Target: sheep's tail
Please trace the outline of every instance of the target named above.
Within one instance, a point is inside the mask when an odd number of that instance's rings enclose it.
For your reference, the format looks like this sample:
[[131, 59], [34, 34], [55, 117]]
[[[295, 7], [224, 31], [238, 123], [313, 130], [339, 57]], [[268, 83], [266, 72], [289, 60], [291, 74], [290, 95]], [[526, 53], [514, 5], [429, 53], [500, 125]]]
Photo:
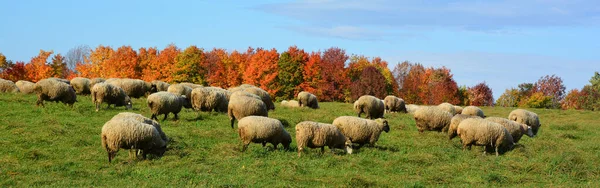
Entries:
[[107, 138], [105, 134], [101, 134], [101, 143], [103, 148], [108, 151], [109, 150], [107, 140]]

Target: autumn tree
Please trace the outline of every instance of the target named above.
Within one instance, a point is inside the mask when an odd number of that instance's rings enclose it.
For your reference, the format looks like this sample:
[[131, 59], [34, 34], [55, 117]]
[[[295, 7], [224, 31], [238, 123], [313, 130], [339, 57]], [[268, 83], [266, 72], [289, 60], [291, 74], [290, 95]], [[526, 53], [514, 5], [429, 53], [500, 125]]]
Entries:
[[50, 65], [52, 69], [53, 77], [66, 78], [69, 76], [70, 72], [67, 66], [66, 62], [65, 57], [60, 54], [57, 54], [52, 57], [52, 60]]
[[583, 104], [586, 97], [583, 92], [581, 92], [577, 89], [572, 89], [572, 90], [568, 92], [568, 93], [563, 100], [562, 102], [561, 100], [561, 108], [566, 110], [570, 109], [574, 109], [579, 110], [583, 109]]
[[457, 93], [458, 101], [459, 101], [457, 105], [464, 106], [468, 106], [470, 103], [469, 96], [469, 92], [467, 87], [463, 85], [463, 86], [458, 87]]
[[529, 108], [552, 108], [553, 106], [552, 97], [548, 96], [541, 92], [534, 92], [534, 93], [527, 97], [522, 99], [519, 104], [520, 107]]
[[152, 47], [148, 48], [142, 47], [138, 49], [138, 57], [139, 65], [142, 70], [141, 79], [145, 81], [162, 80], [164, 79], [160, 79], [158, 78], [162, 76], [161, 75], [158, 69], [161, 69], [156, 64], [160, 63], [157, 60], [158, 55], [158, 51], [156, 48]]
[[321, 70], [321, 75], [322, 81], [319, 86], [323, 93], [321, 98], [318, 99], [322, 101], [350, 101], [349, 97], [347, 100], [346, 100], [345, 96], [349, 91], [350, 81], [346, 74], [345, 62], [350, 58], [346, 55], [345, 50], [335, 47], [333, 47], [328, 49], [323, 52], [320, 64]]
[[532, 91], [533, 93], [540, 92], [544, 95], [552, 98], [550, 107], [553, 108], [559, 108], [560, 106], [560, 101], [564, 98], [565, 92], [565, 87], [561, 78], [555, 75], [548, 75], [541, 77], [533, 86]]
[[262, 48], [258, 48], [252, 54], [244, 72], [243, 77], [244, 83], [255, 85], [267, 91], [270, 95], [275, 96], [278, 91], [279, 91], [280, 87], [277, 82], [278, 72], [279, 67], [278, 66], [279, 55], [276, 49], [266, 50]]
[[105, 61], [102, 67], [102, 71], [109, 77], [120, 78], [129, 78], [140, 79], [142, 70], [139, 64], [139, 58], [136, 51], [131, 48], [131, 46], [122, 46], [117, 49], [107, 61]]
[[308, 61], [304, 64], [304, 69], [303, 74], [304, 82], [300, 86], [302, 90], [312, 93], [318, 97], [319, 99], [323, 98], [323, 92], [320, 86], [325, 84], [322, 78], [322, 68], [320, 67], [322, 64], [321, 52], [313, 52], [309, 54]]
[[177, 56], [173, 74], [172, 74], [174, 82], [190, 82], [205, 85], [207, 84], [207, 76], [206, 57], [202, 49], [201, 49], [193, 45], [186, 49]]
[[365, 95], [371, 95], [381, 99], [385, 98], [386, 94], [386, 86], [385, 79], [378, 69], [373, 66], [365, 67], [359, 77], [359, 79], [354, 82], [351, 87], [351, 94], [353, 100], [357, 100], [360, 96]]
[[19, 80], [26, 80], [28, 79], [24, 62], [18, 61], [16, 63], [12, 64], [12, 62], [8, 61], [8, 67], [3, 70], [0, 76], [4, 79], [10, 80], [14, 82], [18, 81]]
[[142, 73], [142, 79], [148, 81], [157, 80], [161, 80], [167, 82], [172, 82], [173, 78], [174, 68], [176, 63], [176, 59], [181, 50], [174, 45], [175, 44], [171, 44], [166, 47], [163, 50], [159, 51], [155, 48], [147, 48], [149, 49], [141, 48], [139, 49], [140, 64], [143, 68]]
[[224, 62], [226, 74], [227, 87], [231, 87], [241, 85], [244, 81], [243, 77], [250, 58], [254, 52], [254, 49], [248, 48], [246, 52], [239, 52], [236, 50], [230, 53], [228, 60]]
[[396, 64], [392, 72], [394, 79], [395, 79], [398, 86], [398, 92], [401, 90], [403, 85], [404, 81], [408, 75], [409, 72], [412, 65], [410, 62], [406, 61], [404, 61], [404, 62]]
[[214, 49], [207, 53], [206, 52], [207, 60], [211, 66], [210, 74], [208, 80], [210, 85], [225, 88], [229, 87], [227, 79], [227, 65], [230, 64], [229, 54], [223, 49], [212, 48]]
[[453, 104], [458, 104], [458, 96], [457, 98], [458, 86], [454, 80], [450, 70], [445, 67], [439, 68], [435, 68], [431, 67], [426, 70], [421, 79], [426, 81], [425, 85], [422, 85], [423, 89], [419, 96], [424, 104], [428, 104], [433, 105], [442, 103], [447, 102]]
[[278, 61], [278, 73], [277, 80], [280, 87], [279, 92], [277, 96], [283, 99], [290, 99], [294, 98], [296, 94], [300, 92], [301, 88], [300, 86], [304, 81], [303, 73], [305, 64], [308, 60], [308, 54], [301, 49], [299, 49], [295, 46], [290, 46], [288, 50], [282, 53], [281, 54]]
[[484, 82], [482, 82], [468, 89], [470, 105], [477, 106], [493, 106], [493, 102], [494, 102], [491, 88]]
[[106, 61], [107, 61], [113, 56], [114, 50], [109, 46], [105, 46], [99, 45], [98, 47], [90, 51], [89, 57], [84, 57], [84, 62], [76, 64], [76, 70], [80, 76], [89, 78], [100, 77], [107, 78], [110, 76], [104, 71], [103, 67], [107, 65]]
[[85, 59], [89, 57], [91, 50], [90, 46], [85, 45], [81, 45], [70, 49], [67, 53], [65, 59], [67, 66], [69, 70], [76, 70], [76, 65], [79, 63], [84, 63]]
[[520, 97], [520, 92], [518, 89], [512, 88], [510, 89], [506, 89], [504, 93], [496, 100], [496, 104], [497, 106], [506, 107], [517, 107], [519, 103]]
[[5, 57], [1, 52], [0, 55], [0, 72], [4, 72], [3, 71], [11, 66], [9, 63], [10, 62], [6, 59], [6, 55]]
[[50, 77], [52, 77], [54, 73], [51, 66], [49, 66], [47, 61], [50, 56], [53, 52], [54, 51], [48, 51], [40, 50], [38, 56], [33, 57], [29, 63], [25, 65], [25, 71], [27, 75], [27, 80], [34, 82]]
[[400, 95], [407, 103], [414, 104], [423, 104], [419, 96], [420, 93], [424, 92], [427, 88], [422, 86], [426, 83], [426, 80], [422, 80], [421, 78], [424, 77], [425, 69], [421, 64], [417, 63], [412, 65], [410, 70], [407, 76], [403, 82], [402, 89]]

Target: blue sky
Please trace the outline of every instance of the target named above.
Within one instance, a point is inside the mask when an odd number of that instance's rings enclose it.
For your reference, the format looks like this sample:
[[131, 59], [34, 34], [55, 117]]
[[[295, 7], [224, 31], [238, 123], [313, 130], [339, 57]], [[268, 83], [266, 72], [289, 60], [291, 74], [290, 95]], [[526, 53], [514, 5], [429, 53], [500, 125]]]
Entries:
[[309, 51], [321, 50], [334, 46], [346, 49], [347, 53], [381, 57], [390, 63], [390, 67], [405, 60], [422, 63], [426, 66], [445, 66], [451, 69], [459, 85], [472, 86], [484, 80], [492, 88], [496, 99], [506, 89], [524, 82], [534, 82], [542, 76], [555, 74], [561, 77], [568, 89], [579, 88], [586, 84], [596, 70], [600, 72], [600, 1], [554, 0], [456, 1], [440, 0], [426, 1], [374, 0], [368, 1], [338, 0], [268, 1], [60, 1], [2, 1], [0, 15], [0, 52], [13, 61], [28, 61], [42, 49], [64, 54], [74, 46], [87, 45], [93, 48], [101, 44], [116, 47], [130, 44], [133, 48], [146, 47], [163, 48], [172, 42], [182, 49], [192, 44], [207, 49], [219, 48], [244, 50], [249, 46], [269, 48], [276, 48], [281, 52], [292, 44]]

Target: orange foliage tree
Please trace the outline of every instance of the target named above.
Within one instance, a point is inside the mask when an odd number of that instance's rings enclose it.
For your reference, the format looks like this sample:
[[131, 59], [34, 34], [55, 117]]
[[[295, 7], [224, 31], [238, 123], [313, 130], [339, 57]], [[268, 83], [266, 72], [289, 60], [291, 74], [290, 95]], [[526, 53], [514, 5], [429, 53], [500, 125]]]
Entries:
[[99, 45], [98, 47], [91, 51], [89, 57], [84, 57], [84, 62], [76, 64], [76, 69], [80, 76], [90, 78], [98, 77], [102, 77], [107, 78], [108, 76], [102, 68], [108, 63], [104, 63], [112, 57], [114, 50], [109, 46], [105, 46]]
[[138, 55], [139, 65], [142, 69], [141, 79], [145, 81], [147, 81], [159, 80], [160, 79], [156, 79], [161, 76], [159, 72], [159, 67], [158, 67], [154, 64], [157, 63], [158, 50], [157, 49], [153, 47], [147, 48], [141, 47], [138, 51]]
[[139, 66], [139, 62], [137, 52], [130, 47], [132, 46], [120, 46], [107, 61], [104, 61], [103, 67], [103, 71], [108, 77], [119, 78], [130, 78], [139, 79], [141, 76], [141, 67]]
[[324, 51], [321, 58], [321, 62], [319, 67], [321, 67], [321, 79], [322, 81], [319, 85], [319, 87], [322, 91], [322, 97], [318, 100], [327, 101], [350, 101], [350, 99], [346, 99], [347, 93], [349, 93], [350, 80], [346, 74], [345, 62], [350, 58], [346, 55], [345, 50], [336, 47], [332, 47]]
[[323, 98], [323, 94], [322, 90], [319, 86], [325, 84], [322, 78], [321, 69], [322, 61], [321, 56], [321, 52], [313, 52], [308, 56], [308, 61], [304, 65], [303, 73], [304, 82], [300, 83], [300, 88], [305, 91], [315, 94], [319, 99]]
[[210, 67], [210, 73], [208, 78], [208, 82], [209, 82], [211, 86], [216, 86], [224, 88], [230, 87], [227, 80], [227, 65], [231, 63], [229, 58], [229, 54], [224, 49], [218, 48], [220, 49], [214, 48], [206, 54], [207, 60], [211, 66]]
[[34, 82], [50, 77], [52, 77], [54, 73], [51, 66], [48, 65], [47, 61], [50, 56], [53, 52], [54, 51], [48, 51], [40, 50], [38, 56], [33, 57], [29, 63], [25, 65], [25, 71], [27, 75], [27, 80]]
[[270, 95], [274, 96], [278, 92], [280, 87], [276, 81], [278, 73], [278, 65], [279, 55], [276, 49], [266, 50], [262, 48], [257, 48], [251, 56], [243, 75], [244, 83], [255, 85], [267, 91]]

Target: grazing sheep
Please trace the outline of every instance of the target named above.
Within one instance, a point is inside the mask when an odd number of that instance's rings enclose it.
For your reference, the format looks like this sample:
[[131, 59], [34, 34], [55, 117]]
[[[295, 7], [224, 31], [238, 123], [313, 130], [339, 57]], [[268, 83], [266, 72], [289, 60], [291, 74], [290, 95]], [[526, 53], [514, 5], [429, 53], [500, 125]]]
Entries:
[[191, 97], [191, 103], [194, 110], [199, 111], [206, 111], [210, 112], [210, 111], [214, 110], [218, 112], [227, 112], [228, 105], [229, 101], [226, 92], [223, 91], [217, 88], [209, 87], [199, 87], [201, 88], [196, 88], [192, 90]]
[[531, 127], [532, 131], [534, 135], [537, 135], [538, 131], [541, 126], [538, 115], [535, 113], [527, 110], [521, 109], [518, 109], [514, 110], [509, 114], [508, 119], [521, 123], [525, 124]]
[[359, 147], [362, 147], [363, 145], [369, 143], [372, 147], [377, 142], [382, 131], [389, 132], [390, 130], [387, 120], [380, 118], [373, 120], [365, 119], [357, 117], [349, 116], [342, 116], [335, 119], [332, 124], [338, 128], [345, 136], [349, 138], [352, 143], [359, 144]]
[[279, 120], [271, 118], [259, 116], [246, 116], [248, 117], [241, 118], [238, 123], [238, 132], [243, 144], [242, 151], [245, 151], [250, 143], [262, 143], [263, 147], [265, 147], [267, 142], [273, 144], [275, 150], [277, 149], [277, 145], [281, 143], [287, 151], [288, 148], [289, 150], [289, 146], [292, 141], [290, 134], [284, 129], [283, 124]]
[[299, 102], [295, 100], [291, 100], [289, 101], [283, 100], [281, 103], [282, 106], [287, 107], [293, 108], [300, 107], [300, 106]]
[[302, 107], [308, 107], [314, 109], [318, 109], [319, 107], [317, 98], [314, 94], [307, 92], [303, 91], [299, 93], [298, 92], [297, 99], [298, 97], [299, 106]]
[[169, 92], [178, 95], [182, 95], [186, 96], [187, 99], [191, 99], [191, 93], [193, 89], [190, 87], [179, 84], [173, 84], [168, 87], [167, 92]]
[[111, 119], [126, 118], [132, 118], [143, 123], [149, 124], [155, 127], [159, 133], [160, 137], [166, 142], [168, 142], [168, 138], [164, 132], [163, 132], [159, 122], [155, 121], [140, 114], [129, 112], [122, 112], [112, 117], [114, 118]]
[[395, 96], [391, 95], [389, 95], [385, 97], [384, 101], [385, 107], [385, 111], [386, 113], [397, 112], [402, 112], [407, 113], [407, 111], [404, 100]]
[[418, 105], [412, 104], [408, 104], [410, 105], [406, 105], [406, 107], [407, 113], [412, 114], [413, 114], [418, 110], [420, 106]]
[[481, 117], [477, 116], [467, 115], [461, 114], [457, 114], [452, 117], [451, 122], [448, 129], [449, 140], [450, 140], [457, 136], [457, 132], [458, 126], [463, 120], [470, 118], [474, 118], [481, 119]]
[[428, 131], [439, 131], [446, 132], [448, 129], [452, 119], [453, 115], [448, 112], [443, 110], [436, 106], [421, 106], [414, 114], [414, 118], [419, 132]]
[[240, 119], [247, 116], [261, 116], [268, 117], [268, 111], [265, 103], [261, 100], [259, 96], [242, 91], [237, 91], [232, 94], [230, 100], [228, 104], [228, 114], [231, 123], [231, 127], [234, 128], [234, 122], [236, 119]]
[[105, 80], [104, 78], [94, 78], [90, 80], [90, 88], [93, 88], [94, 85], [98, 83], [102, 83], [106, 81]]
[[99, 111], [100, 105], [104, 102], [108, 103], [107, 109], [113, 103], [115, 107], [122, 106], [126, 106], [126, 109], [132, 109], [132, 105], [131, 98], [127, 95], [123, 89], [114, 85], [105, 82], [101, 82], [94, 85], [91, 92], [92, 97], [92, 101], [95, 105], [97, 111]]
[[254, 94], [260, 97], [267, 107], [268, 110], [274, 110], [275, 108], [275, 106], [272, 100], [271, 101], [271, 97], [268, 92], [258, 87], [252, 85], [246, 84], [245, 84], [240, 85], [240, 86], [228, 89], [230, 92], [234, 93], [238, 91], [244, 91], [249, 93]]
[[53, 77], [48, 78], [46, 79], [51, 79], [57, 81], [65, 83], [70, 85], [70, 81], [66, 79]]
[[384, 108], [384, 103], [379, 99], [373, 96], [369, 95], [364, 95], [357, 99], [359, 100], [354, 102], [354, 109], [357, 114], [359, 118], [362, 113], [366, 113], [366, 118], [371, 119], [382, 118], [384, 114], [385, 106]]
[[456, 114], [462, 114], [463, 108], [463, 107], [455, 105], [454, 107]]
[[121, 79], [116, 78], [112, 78], [107, 80], [104, 82], [123, 88], [123, 89], [127, 94], [129, 96], [133, 98], [139, 98], [143, 96], [144, 96], [151, 91], [151, 84], [139, 79], [131, 79], [127, 78]]
[[454, 105], [453, 105], [449, 103], [442, 103], [437, 106], [437, 107], [442, 110], [445, 111], [449, 112], [452, 116], [453, 115], [457, 114], [455, 110]]
[[163, 91], [168, 91], [168, 89], [170, 85], [170, 84], [167, 83], [159, 80], [155, 80], [151, 82], [155, 87], [156, 89], [157, 90], [152, 92], [155, 93], [153, 92]]
[[461, 139], [463, 146], [463, 150], [472, 146], [470, 145], [483, 146], [484, 148], [484, 154], [487, 152], [488, 146], [496, 149], [495, 151], [497, 157], [501, 151], [507, 151], [512, 149], [514, 145], [513, 139], [508, 130], [501, 125], [492, 121], [488, 121], [483, 119], [470, 118], [464, 120], [459, 124], [457, 132], [458, 135]]
[[10, 92], [15, 93], [20, 92], [20, 91], [16, 84], [10, 80], [7, 80], [0, 78], [0, 92]]
[[73, 89], [70, 85], [55, 79], [45, 79], [38, 81], [35, 85], [34, 90], [38, 97], [36, 105], [40, 105], [44, 106], [43, 101], [53, 101], [57, 102], [59, 101], [72, 107], [75, 102], [77, 102], [75, 91]]
[[495, 117], [488, 117], [484, 120], [495, 122], [501, 125], [505, 128], [506, 128], [513, 138], [514, 143], [518, 143], [518, 142], [525, 133], [528, 137], [533, 137], [533, 133], [531, 127], [521, 123], [518, 123], [514, 121], [505, 118]]
[[298, 151], [298, 157], [300, 157], [305, 147], [314, 148], [321, 148], [321, 152], [324, 152], [324, 147], [328, 146], [332, 153], [334, 148], [343, 149], [345, 153], [352, 154], [352, 143], [335, 125], [308, 121], [304, 121], [299, 123], [295, 126], [296, 134], [296, 140]]
[[178, 119], [178, 114], [181, 110], [181, 108], [185, 106], [191, 109], [191, 104], [189, 104], [187, 99], [183, 95], [178, 95], [168, 92], [158, 92], [152, 94], [148, 96], [147, 100], [147, 104], [150, 109], [152, 113], [151, 119], [158, 120], [157, 116], [163, 114], [164, 114], [163, 121], [166, 120], [169, 113], [174, 113], [174, 119]]
[[142, 151], [143, 158], [146, 159], [146, 154], [151, 154], [159, 156], [162, 156], [166, 150], [166, 142], [162, 139], [160, 134], [156, 128], [153, 125], [144, 123], [133, 118], [113, 118], [104, 124], [101, 135], [102, 147], [107, 151], [109, 163], [110, 163], [120, 149], [138, 149]]
[[468, 107], [464, 107], [461, 113], [461, 114], [468, 115], [478, 116], [482, 118], [485, 118], [484, 112], [478, 107], [474, 106], [466, 106]]
[[35, 83], [23, 80], [20, 80], [15, 83], [15, 84], [18, 88], [21, 93], [28, 94], [34, 93]]
[[70, 80], [71, 85], [76, 92], [76, 94], [85, 95], [89, 94], [91, 93], [91, 89], [90, 84], [91, 80], [87, 78], [79, 77], [77, 77]]
[[181, 85], [186, 86], [192, 89], [203, 87], [205, 86], [202, 85], [190, 83], [184, 82], [182, 83], [178, 83]]

